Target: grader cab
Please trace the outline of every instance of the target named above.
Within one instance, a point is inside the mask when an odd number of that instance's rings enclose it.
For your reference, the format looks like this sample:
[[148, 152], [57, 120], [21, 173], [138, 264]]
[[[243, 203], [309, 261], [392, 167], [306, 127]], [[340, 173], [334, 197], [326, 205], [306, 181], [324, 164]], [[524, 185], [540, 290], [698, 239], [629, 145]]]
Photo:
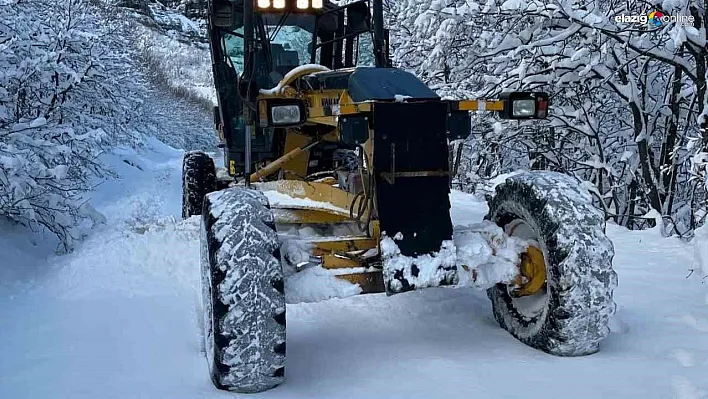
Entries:
[[[442, 285], [467, 285], [487, 288], [495, 317], [502, 327], [528, 345], [562, 357], [594, 353], [608, 333], [607, 321], [614, 310], [612, 294], [617, 279], [612, 267], [613, 247], [604, 234], [604, 215], [593, 206], [590, 196], [571, 177], [547, 172], [520, 173], [499, 185], [489, 203], [488, 226], [484, 232], [454, 228], [450, 215], [450, 141], [468, 138], [471, 130], [470, 111], [494, 112], [502, 119], [544, 119], [548, 113], [548, 97], [545, 93], [523, 92], [504, 93], [497, 99], [444, 100], [412, 74], [393, 67], [388, 53], [388, 31], [384, 28], [382, 0], [362, 0], [339, 6], [325, 0], [211, 0], [209, 30], [218, 106], [215, 110], [215, 123], [223, 148], [225, 173], [218, 173], [213, 159], [201, 151], [186, 153], [183, 166], [183, 217], [202, 215], [202, 278], [206, 351], [212, 380], [218, 388], [242, 392], [260, 392], [280, 384], [285, 377], [286, 331], [284, 267], [296, 271], [316, 266], [361, 287], [362, 293], [396, 293]], [[506, 239], [518, 249], [506, 273], [477, 270], [488, 265], [469, 257], [464, 240], [455, 240], [458, 234], [478, 234], [492, 241], [489, 248], [500, 248]], [[291, 238], [287, 233], [306, 227], [317, 235]]]

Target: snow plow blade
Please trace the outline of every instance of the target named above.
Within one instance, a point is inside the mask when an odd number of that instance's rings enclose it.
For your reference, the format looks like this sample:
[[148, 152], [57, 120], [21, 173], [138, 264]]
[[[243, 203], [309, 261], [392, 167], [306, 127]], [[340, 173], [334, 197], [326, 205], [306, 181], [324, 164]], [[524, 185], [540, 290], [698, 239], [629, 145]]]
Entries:
[[[450, 216], [449, 185], [449, 167], [447, 137], [448, 104], [440, 101], [426, 101], [409, 103], [374, 103], [374, 111], [377, 133], [374, 139], [374, 157], [375, 183], [377, 191], [377, 207], [381, 231], [390, 236], [399, 235], [398, 246], [404, 256], [416, 256], [439, 251], [444, 240], [452, 240], [452, 224]], [[392, 294], [416, 289], [406, 279], [402, 270], [390, 270], [385, 274], [387, 293]], [[393, 278], [399, 282], [392, 284]]]

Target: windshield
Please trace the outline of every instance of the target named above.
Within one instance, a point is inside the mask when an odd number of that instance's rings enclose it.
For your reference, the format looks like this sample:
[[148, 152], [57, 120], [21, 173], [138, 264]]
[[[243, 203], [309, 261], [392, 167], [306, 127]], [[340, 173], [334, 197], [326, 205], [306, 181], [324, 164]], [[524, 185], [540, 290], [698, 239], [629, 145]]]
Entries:
[[279, 28], [276, 26], [265, 26], [269, 37], [271, 53], [273, 64], [273, 70], [281, 74], [285, 74], [292, 69], [298, 66], [309, 63], [310, 57], [310, 49], [313, 35], [312, 33], [298, 26], [284, 26]]
[[[258, 23], [262, 23], [262, 28], [257, 28], [257, 31], [264, 31], [267, 37], [265, 39], [262, 33], [256, 34], [256, 39], [260, 42], [256, 45], [261, 51], [256, 52], [255, 62], [266, 69], [272, 66], [272, 71], [283, 74], [298, 66], [306, 64], [310, 61], [311, 48], [315, 19], [314, 15], [300, 14], [260, 14]], [[239, 74], [243, 73], [244, 49], [243, 27], [239, 25], [237, 29], [223, 32], [223, 39], [222, 46], [228, 61]], [[262, 51], [263, 38], [270, 42], [268, 56]]]
[[[258, 82], [266, 86], [276, 85], [283, 76], [296, 67], [310, 63], [312, 50], [313, 32], [315, 28], [315, 16], [311, 14], [273, 13], [259, 14], [255, 22], [256, 28], [255, 37], [257, 41], [253, 72]], [[315, 61], [331, 68], [339, 60], [339, 67], [362, 66], [375, 66], [372, 39], [370, 31], [347, 38], [352, 43], [346, 46], [341, 38], [338, 45], [333, 44], [331, 39], [323, 43], [319, 36]], [[244, 50], [243, 27], [236, 25], [234, 30], [223, 31], [223, 47], [227, 60], [239, 75], [243, 73]], [[323, 53], [322, 45], [328, 43], [330, 50]], [[348, 59], [345, 55], [345, 50], [348, 46], [351, 52]], [[339, 49], [340, 53], [332, 54], [333, 49]], [[268, 42], [268, 48], [262, 47]]]
[[272, 63], [272, 70], [282, 76], [294, 68], [306, 64], [310, 62], [311, 46], [315, 21], [315, 16], [306, 14], [289, 14], [262, 14], [261, 18], [263, 22], [264, 30], [270, 44], [270, 56]]
[[243, 28], [240, 28], [235, 31], [223, 34], [223, 44], [224, 52], [227, 58], [227, 60], [236, 71], [240, 74], [242, 73], [244, 68], [243, 64], [244, 60], [244, 40], [242, 36], [243, 32]]

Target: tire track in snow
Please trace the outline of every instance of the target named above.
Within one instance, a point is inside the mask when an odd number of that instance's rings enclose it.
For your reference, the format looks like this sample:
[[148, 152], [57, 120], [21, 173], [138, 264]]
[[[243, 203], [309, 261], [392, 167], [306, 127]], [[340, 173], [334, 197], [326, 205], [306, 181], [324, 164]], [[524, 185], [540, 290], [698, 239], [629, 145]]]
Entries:
[[694, 366], [696, 362], [694, 355], [690, 352], [684, 349], [676, 349], [671, 352], [670, 356], [676, 360], [682, 367], [690, 367]]
[[[671, 383], [674, 393], [675, 399], [697, 399], [706, 398], [708, 394], [704, 391], [700, 389], [686, 376], [675, 375], [671, 377]], [[670, 355], [678, 364], [684, 368], [693, 368], [697, 362], [694, 354], [689, 350], [677, 348], [673, 350]], [[704, 333], [708, 333], [708, 320], [696, 317], [687, 313], [680, 318], [681, 322], [699, 332]]]
[[671, 380], [672, 385], [676, 399], [700, 399], [705, 397], [704, 392], [697, 389], [691, 382], [688, 378], [680, 376], [673, 376]]
[[708, 320], [694, 317], [693, 315], [689, 314], [682, 316], [681, 320], [687, 325], [691, 327], [700, 332], [708, 333]]

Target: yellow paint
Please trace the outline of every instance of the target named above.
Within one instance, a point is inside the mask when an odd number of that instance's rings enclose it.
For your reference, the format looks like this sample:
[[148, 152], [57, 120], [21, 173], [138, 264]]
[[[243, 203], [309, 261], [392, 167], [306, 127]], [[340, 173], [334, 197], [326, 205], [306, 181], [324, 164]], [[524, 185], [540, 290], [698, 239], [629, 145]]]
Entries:
[[[354, 195], [345, 191], [327, 184], [297, 180], [280, 180], [269, 182], [257, 183], [256, 186], [260, 191], [276, 191], [294, 198], [309, 199], [317, 202], [304, 205], [296, 203], [280, 205], [271, 203], [271, 207], [282, 209], [312, 209], [347, 217], [349, 216], [350, 205], [354, 199]], [[363, 217], [366, 218], [366, 211]]]
[[[285, 165], [286, 165], [294, 159], [307, 155], [305, 150], [297, 146], [296, 148], [274, 161], [259, 169], [250, 176], [250, 181], [252, 183], [265, 180], [268, 177], [277, 172]], [[295, 175], [297, 179], [298, 174], [295, 174]]]
[[[464, 111], [502, 111], [504, 108], [504, 100], [491, 100], [487, 101], [483, 100], [460, 100], [459, 103], [459, 110]], [[482, 109], [480, 109], [480, 104], [482, 105]]]
[[337, 184], [339, 182], [333, 177], [329, 176], [318, 180], [316, 182], [324, 184], [333, 185]]
[[[304, 178], [307, 174], [309, 158], [309, 152], [305, 152], [283, 164], [282, 169], [295, 175]], [[298, 148], [304, 147], [312, 141], [311, 137], [288, 130], [286, 137], [284, 152], [286, 154]]]
[[326, 125], [334, 127], [338, 126], [338, 120], [336, 116], [321, 116], [317, 117], [312, 117], [308, 118], [308, 122], [316, 124]]
[[321, 255], [322, 259], [322, 267], [326, 269], [337, 269], [350, 268], [361, 267], [361, 264], [355, 260], [333, 254], [325, 254]]
[[229, 174], [232, 175], [236, 175], [236, 171], [235, 160], [229, 160]]
[[339, 98], [339, 105], [349, 105], [354, 103], [353, 101], [346, 90], [343, 90]]
[[371, 236], [377, 243], [380, 239], [381, 235], [380, 229], [380, 225], [378, 220], [372, 220], [369, 227]]
[[322, 142], [323, 141], [332, 142], [338, 142], [339, 140], [339, 133], [337, 129], [336, 129], [329, 133], [328, 133], [321, 137]]
[[268, 126], [268, 122], [267, 107], [268, 109], [267, 101], [263, 100], [259, 101], [258, 100], [258, 105], [259, 125], [262, 127], [266, 127]]
[[314, 241], [311, 243], [315, 245], [312, 253], [316, 256], [320, 256], [327, 253], [338, 252], [348, 252], [361, 251], [376, 248], [378, 243], [377, 239], [365, 237], [359, 237], [357, 238], [348, 238], [340, 240]]
[[526, 252], [522, 253], [519, 268], [521, 274], [515, 283], [520, 287], [513, 292], [514, 296], [526, 296], [531, 295], [539, 291], [546, 284], [546, 263], [542, 251], [536, 247], [530, 245]]

